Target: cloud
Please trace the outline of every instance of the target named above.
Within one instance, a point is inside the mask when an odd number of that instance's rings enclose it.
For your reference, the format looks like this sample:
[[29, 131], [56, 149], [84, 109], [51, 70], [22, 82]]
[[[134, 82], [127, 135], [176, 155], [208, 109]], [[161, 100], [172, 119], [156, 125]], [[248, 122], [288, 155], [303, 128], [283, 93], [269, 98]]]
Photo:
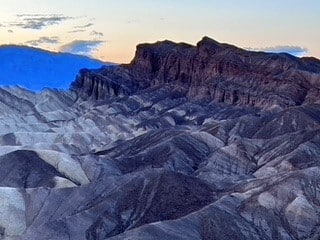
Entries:
[[75, 54], [90, 56], [102, 46], [105, 42], [106, 41], [92, 40], [75, 40], [71, 42], [64, 45], [60, 47], [60, 51], [65, 52], [67, 52]]
[[298, 46], [276, 46], [272, 47], [268, 47], [257, 49], [252, 48], [248, 50], [260, 51], [276, 53], [287, 53], [293, 55], [297, 57], [302, 57], [307, 55], [308, 54], [308, 50], [309, 49]]
[[84, 32], [87, 30], [83, 29], [78, 29], [76, 30], [68, 31], [68, 33], [73, 33]]
[[47, 26], [56, 25], [64, 21], [70, 19], [74, 19], [71, 17], [65, 16], [61, 14], [20, 14], [15, 16], [19, 17], [18, 18], [18, 21], [11, 23], [9, 23], [8, 27], [18, 27], [26, 29], [34, 29], [38, 30], [42, 29]]
[[9, 33], [13, 33], [13, 30], [10, 29], [6, 31]]
[[99, 38], [104, 36], [104, 34], [102, 32], [92, 31], [90, 33], [91, 36], [98, 37]]
[[59, 38], [55, 36], [51, 37], [40, 37], [39, 39], [33, 40], [32, 40], [25, 42], [25, 44], [34, 46], [38, 46], [42, 44], [58, 44], [59, 42]]
[[93, 23], [87, 23], [89, 24], [75, 26], [74, 28], [80, 28], [81, 29], [90, 27], [94, 25]]
[[20, 18], [27, 17], [38, 17], [47, 16], [44, 14], [16, 14], [16, 16]]

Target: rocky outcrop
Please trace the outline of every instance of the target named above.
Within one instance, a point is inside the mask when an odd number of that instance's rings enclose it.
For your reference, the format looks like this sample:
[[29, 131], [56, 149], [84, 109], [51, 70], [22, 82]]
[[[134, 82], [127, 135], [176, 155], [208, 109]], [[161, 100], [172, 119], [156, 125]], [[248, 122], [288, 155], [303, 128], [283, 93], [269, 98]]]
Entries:
[[[275, 106], [286, 107], [300, 105], [306, 102], [316, 102], [320, 99], [316, 95], [320, 88], [320, 67], [319, 60], [308, 58], [300, 59], [284, 53], [279, 54], [247, 51], [231, 45], [219, 43], [205, 36], [196, 46], [181, 43], [177, 44], [169, 41], [158, 42], [153, 44], [144, 44], [138, 45], [135, 57], [129, 65], [117, 66], [116, 77], [114, 70], [102, 71], [96, 73], [91, 77], [89, 86], [84, 85], [91, 97], [93, 91], [97, 91], [93, 94], [96, 98], [103, 99], [107, 95], [116, 93], [120, 90], [120, 94], [128, 95], [133, 92], [155, 86], [161, 86], [169, 83], [173, 89], [178, 89], [190, 99], [206, 99], [229, 104], [262, 107], [270, 107]], [[109, 80], [101, 80], [101, 74], [107, 79], [116, 79], [121, 86], [111, 84]], [[86, 74], [79, 77], [79, 82], [83, 82], [87, 76]], [[104, 84], [109, 86], [104, 89]], [[126, 91], [127, 87], [132, 91]]]
[[129, 76], [127, 76], [125, 72], [123, 73], [116, 67], [109, 67], [105, 69], [102, 68], [100, 71], [91, 71], [86, 69], [82, 69], [76, 79], [76, 81], [72, 83], [71, 88], [78, 93], [77, 94], [81, 99], [86, 100], [88, 99], [97, 100], [105, 99], [110, 96], [112, 97], [114, 96], [118, 97], [129, 95], [135, 92], [137, 84], [132, 81]]

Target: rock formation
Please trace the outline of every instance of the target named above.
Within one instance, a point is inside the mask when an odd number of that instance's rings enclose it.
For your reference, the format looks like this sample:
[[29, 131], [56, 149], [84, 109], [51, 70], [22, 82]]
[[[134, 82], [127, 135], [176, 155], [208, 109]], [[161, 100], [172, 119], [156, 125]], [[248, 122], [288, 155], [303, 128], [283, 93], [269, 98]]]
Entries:
[[[259, 52], [250, 52], [231, 45], [219, 43], [205, 36], [196, 46], [189, 45], [182, 43], [178, 44], [168, 41], [158, 42], [154, 44], [144, 44], [138, 45], [135, 58], [129, 65], [125, 65], [112, 69], [108, 68], [97, 73], [82, 74], [78, 82], [82, 82], [79, 87], [86, 90], [90, 89], [95, 98], [102, 99], [110, 94], [110, 88], [115, 89], [111, 94], [129, 95], [139, 90], [156, 86], [170, 85], [190, 99], [207, 99], [237, 105], [244, 105], [258, 107], [265, 107], [278, 106], [282, 108], [299, 105], [305, 102], [313, 103], [319, 100], [318, 95], [320, 87], [320, 61], [312, 58], [297, 58], [285, 53], [280, 54]], [[87, 83], [86, 77], [90, 79]]]
[[195, 46], [173, 43], [168, 41], [138, 45], [136, 56], [130, 64], [106, 67], [98, 70], [81, 70], [69, 91], [46, 90], [37, 94], [21, 88], [0, 88], [0, 199], [0, 238], [7, 239], [188, 239], [320, 239], [320, 99], [319, 95], [320, 73], [320, 61], [312, 58], [298, 58], [285, 54], [270, 54], [259, 52], [251, 52], [205, 38]]

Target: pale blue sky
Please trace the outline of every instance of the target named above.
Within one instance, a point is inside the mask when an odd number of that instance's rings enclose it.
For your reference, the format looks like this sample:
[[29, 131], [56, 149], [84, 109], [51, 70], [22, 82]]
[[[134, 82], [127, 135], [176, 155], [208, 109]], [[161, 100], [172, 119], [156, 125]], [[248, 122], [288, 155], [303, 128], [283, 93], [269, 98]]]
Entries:
[[[241, 47], [254, 49], [293, 50], [320, 58], [320, 33], [319, 29], [320, 21], [320, 1], [316, 0], [236, 0], [160, 0], [62, 0], [0, 0], [0, 44], [25, 44], [57, 51], [68, 51], [83, 54], [88, 54], [104, 60], [118, 62], [129, 62], [134, 55], [135, 47], [138, 43], [168, 39], [176, 41], [182, 41], [194, 44], [206, 35], [219, 41], [234, 44]], [[30, 14], [22, 16], [18, 14]]]

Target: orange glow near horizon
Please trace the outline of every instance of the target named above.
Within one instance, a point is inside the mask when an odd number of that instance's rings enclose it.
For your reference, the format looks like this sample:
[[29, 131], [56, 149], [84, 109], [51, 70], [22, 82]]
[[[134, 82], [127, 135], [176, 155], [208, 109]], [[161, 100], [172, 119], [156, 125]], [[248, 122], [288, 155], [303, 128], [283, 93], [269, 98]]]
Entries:
[[317, 26], [320, 21], [320, 2], [315, 0], [302, 1], [296, 0], [269, 1], [233, 0], [229, 1], [189, 0], [182, 1], [176, 0], [166, 0], [158, 1], [140, 0], [136, 2], [129, 0], [107, 1], [103, 0], [77, 0], [77, 8], [74, 7], [74, 1], [67, 0], [62, 2], [46, 0], [39, 1], [35, 0], [26, 1], [10, 0], [2, 0], [0, 20], [0, 44], [10, 44], [27, 45], [55, 51], [65, 50], [69, 52], [88, 55], [106, 61], [118, 63], [127, 63], [131, 61], [135, 53], [136, 45], [140, 43], [161, 41], [166, 39], [174, 41], [195, 44], [204, 36], [208, 36], [218, 41], [235, 45], [244, 48], [260, 49], [281, 46], [294, 47], [299, 50], [308, 49], [306, 55], [320, 58], [320, 33]]

